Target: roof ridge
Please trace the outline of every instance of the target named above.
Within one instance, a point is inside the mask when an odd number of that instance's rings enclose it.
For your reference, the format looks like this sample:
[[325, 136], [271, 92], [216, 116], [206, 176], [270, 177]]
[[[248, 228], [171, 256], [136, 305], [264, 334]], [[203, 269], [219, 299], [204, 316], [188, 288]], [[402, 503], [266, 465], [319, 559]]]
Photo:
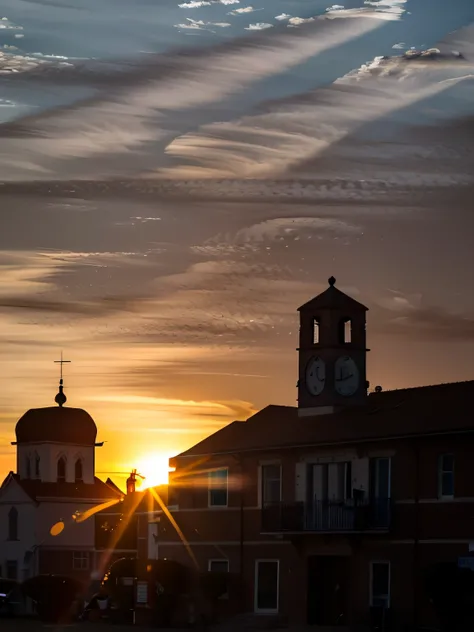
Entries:
[[[190, 457], [211, 457], [218, 454], [233, 454], [245, 451], [283, 450], [297, 446], [330, 445], [377, 440], [389, 440], [395, 436], [413, 436], [455, 432], [474, 432], [474, 423], [471, 413], [474, 390], [474, 380], [462, 381], [411, 387], [378, 393], [371, 393], [365, 406], [351, 407], [317, 419], [311, 416], [299, 417], [297, 407], [284, 405], [270, 404], [250, 417], [247, 424], [241, 424], [229, 432], [215, 433], [177, 456]], [[453, 426], [450, 413], [456, 408], [456, 431]]]
[[385, 394], [392, 393], [400, 393], [410, 391], [420, 391], [424, 389], [444, 388], [449, 387], [453, 387], [463, 385], [474, 384], [474, 379], [470, 380], [464, 380], [453, 382], [443, 382], [435, 384], [412, 386], [383, 390], [379, 392], [373, 392], [369, 393], [369, 397], [375, 396], [380, 397]]

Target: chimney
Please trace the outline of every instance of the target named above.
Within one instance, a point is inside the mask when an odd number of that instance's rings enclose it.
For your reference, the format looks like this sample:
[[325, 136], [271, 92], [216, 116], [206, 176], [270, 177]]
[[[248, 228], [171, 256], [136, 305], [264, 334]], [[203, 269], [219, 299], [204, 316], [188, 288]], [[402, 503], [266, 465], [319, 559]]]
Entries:
[[129, 495], [135, 493], [136, 489], [136, 479], [137, 473], [136, 469], [134, 469], [127, 480], [126, 485], [126, 491], [127, 495]]

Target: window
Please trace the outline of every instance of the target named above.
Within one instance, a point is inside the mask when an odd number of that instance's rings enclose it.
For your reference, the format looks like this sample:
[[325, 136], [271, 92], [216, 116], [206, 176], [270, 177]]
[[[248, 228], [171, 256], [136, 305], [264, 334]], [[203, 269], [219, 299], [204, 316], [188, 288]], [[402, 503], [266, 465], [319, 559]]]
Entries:
[[371, 460], [371, 493], [374, 498], [382, 500], [388, 500], [391, 496], [391, 461], [389, 457], [384, 457], [380, 458], [375, 458]]
[[318, 319], [314, 319], [313, 322], [313, 344], [319, 344], [320, 340], [320, 324]]
[[375, 607], [390, 607], [390, 563], [385, 561], [378, 561], [374, 562], [371, 562], [370, 577], [370, 606]]
[[39, 479], [40, 477], [40, 458], [38, 454], [35, 454], [35, 478]]
[[438, 494], [439, 498], [454, 498], [454, 456], [451, 454], [443, 454], [445, 455], [440, 455], [438, 465]]
[[338, 336], [340, 344], [350, 344], [352, 341], [352, 321], [346, 318], [341, 320], [339, 324], [339, 329]]
[[80, 552], [75, 551], [73, 554], [73, 570], [89, 570], [89, 563], [90, 557], [88, 551], [78, 551]]
[[229, 573], [229, 559], [212, 559], [208, 561], [208, 571], [218, 573]]
[[261, 466], [261, 492], [262, 506], [274, 504], [281, 502], [281, 464], [267, 464]]
[[81, 459], [78, 459], [75, 464], [75, 482], [83, 482], [83, 464]]
[[31, 478], [31, 463], [30, 456], [27, 456], [26, 461], [26, 478], [29, 479]]
[[9, 512], [8, 517], [8, 540], [18, 540], [18, 510], [14, 507], [12, 507]]
[[353, 462], [349, 461], [344, 463], [344, 499], [352, 499], [353, 494], [352, 473], [352, 463]]
[[57, 481], [60, 482], [65, 482], [66, 480], [66, 461], [64, 457], [62, 457], [58, 460], [57, 467]]
[[18, 562], [15, 560], [8, 560], [10, 561], [6, 561], [6, 578], [12, 580], [17, 580], [18, 578]]
[[257, 560], [255, 567], [255, 579], [254, 606], [255, 612], [266, 613], [274, 613], [278, 612], [279, 600], [279, 560]]
[[352, 321], [348, 320], [344, 322], [344, 341], [346, 344], [352, 342]]
[[327, 501], [325, 500], [340, 501], [347, 500], [352, 498], [352, 462], [338, 462], [340, 463], [320, 464], [314, 464], [310, 466], [310, 478], [308, 487], [310, 495], [310, 500], [315, 501]]
[[209, 507], [226, 507], [228, 503], [228, 472], [227, 468], [223, 468], [209, 472], [208, 476], [209, 492]]

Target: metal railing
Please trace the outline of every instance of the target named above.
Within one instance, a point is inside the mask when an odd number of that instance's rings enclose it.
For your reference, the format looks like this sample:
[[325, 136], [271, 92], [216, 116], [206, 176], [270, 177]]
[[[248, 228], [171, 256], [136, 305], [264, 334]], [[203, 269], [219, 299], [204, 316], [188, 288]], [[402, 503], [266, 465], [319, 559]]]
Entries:
[[389, 530], [391, 523], [391, 499], [373, 499], [361, 501], [346, 499], [344, 500], [317, 500], [306, 502], [282, 503], [267, 503], [262, 509], [262, 521], [261, 528], [262, 532], [353, 532], [377, 530]]

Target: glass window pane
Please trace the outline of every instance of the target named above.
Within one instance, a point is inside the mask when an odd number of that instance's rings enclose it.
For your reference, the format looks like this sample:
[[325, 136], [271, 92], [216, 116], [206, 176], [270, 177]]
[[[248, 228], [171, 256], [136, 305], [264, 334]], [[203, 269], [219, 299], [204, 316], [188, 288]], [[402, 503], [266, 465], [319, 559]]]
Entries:
[[443, 455], [442, 460], [442, 470], [445, 472], [452, 472], [454, 468], [454, 459], [453, 455]]
[[387, 458], [378, 458], [376, 465], [377, 487], [377, 497], [382, 499], [386, 499], [390, 498], [390, 460]]
[[373, 591], [373, 596], [387, 595], [389, 588], [389, 569], [388, 564], [384, 563], [374, 563], [372, 571]]
[[280, 465], [276, 464], [274, 465], [265, 465], [261, 467], [262, 477], [262, 500], [264, 504], [269, 503], [277, 503], [281, 501], [281, 470]]
[[380, 606], [388, 607], [390, 600], [389, 594], [390, 592], [390, 566], [388, 562], [373, 562], [371, 570], [371, 605], [375, 607]]
[[274, 465], [264, 465], [262, 468], [264, 474], [264, 478], [267, 479], [279, 479], [280, 477], [280, 465], [276, 464], [272, 464]]
[[213, 486], [214, 485], [219, 486], [227, 483], [227, 470], [225, 469], [220, 469], [218, 470], [214, 470], [210, 472], [209, 473], [210, 480]]
[[281, 490], [280, 481], [271, 480], [273, 481], [267, 481], [264, 483], [263, 494], [263, 503], [278, 503], [281, 499], [280, 495]]
[[274, 561], [259, 561], [257, 564], [257, 597], [256, 602], [257, 610], [277, 610], [278, 606], [278, 562]]
[[211, 489], [209, 497], [210, 497], [210, 506], [227, 506], [227, 489]]
[[452, 496], [454, 493], [454, 487], [453, 472], [444, 472], [442, 475], [442, 489], [441, 491], [443, 496]]

